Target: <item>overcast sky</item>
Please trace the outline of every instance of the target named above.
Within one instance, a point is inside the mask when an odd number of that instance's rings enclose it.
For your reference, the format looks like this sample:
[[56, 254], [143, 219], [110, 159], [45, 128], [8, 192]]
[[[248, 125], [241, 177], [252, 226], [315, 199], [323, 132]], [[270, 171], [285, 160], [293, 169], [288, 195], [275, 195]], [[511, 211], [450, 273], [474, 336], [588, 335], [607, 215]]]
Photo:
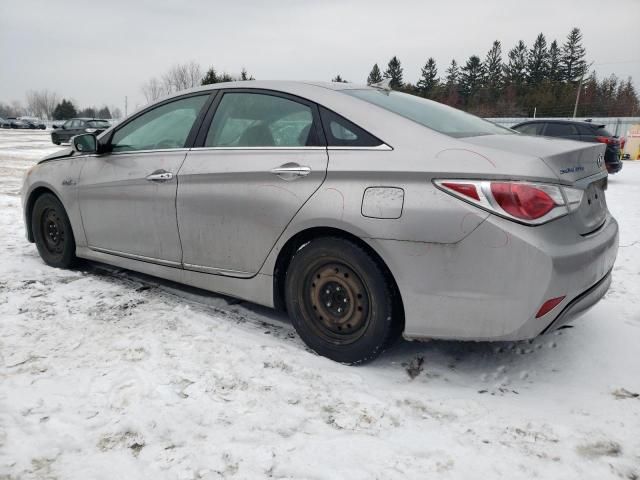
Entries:
[[495, 38], [502, 42], [504, 55], [521, 38], [529, 47], [539, 32], [562, 43], [573, 26], [581, 28], [588, 57], [599, 74], [614, 73], [621, 77], [633, 76], [636, 89], [640, 84], [640, 0], [535, 0], [531, 1], [467, 0], [354, 1], [342, 0], [237, 0], [218, 2], [210, 0], [15, 0], [0, 0], [0, 101], [23, 100], [26, 90], [47, 88], [76, 101], [79, 106], [117, 106], [124, 110], [124, 97], [129, 96], [129, 111], [145, 103], [140, 87], [150, 77], [159, 76], [173, 64], [193, 60], [205, 67], [212, 65], [218, 70], [238, 74], [243, 66], [258, 79], [294, 79], [329, 80], [337, 74], [351, 81], [364, 82], [373, 64], [377, 62], [383, 70], [391, 56], [398, 55], [404, 68], [405, 81], [416, 82], [422, 65], [430, 55], [435, 57], [441, 76], [453, 57], [461, 64], [473, 53], [483, 58]]

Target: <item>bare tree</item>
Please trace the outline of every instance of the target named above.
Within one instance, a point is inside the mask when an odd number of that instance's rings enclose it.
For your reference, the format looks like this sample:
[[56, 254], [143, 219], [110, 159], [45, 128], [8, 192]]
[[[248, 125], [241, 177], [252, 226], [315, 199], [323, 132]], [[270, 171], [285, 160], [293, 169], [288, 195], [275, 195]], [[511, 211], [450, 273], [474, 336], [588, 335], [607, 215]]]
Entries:
[[120, 108], [112, 106], [110, 109], [111, 113], [112, 119], [119, 120], [123, 117], [122, 112], [120, 109]]
[[45, 89], [38, 91], [31, 90], [26, 93], [26, 109], [29, 114], [42, 118], [51, 119], [55, 108], [58, 103], [59, 99], [58, 95], [54, 92]]
[[175, 65], [168, 70], [162, 77], [162, 85], [166, 94], [168, 94], [201, 85], [200, 84], [202, 79], [202, 71], [200, 65], [192, 61], [188, 63]]
[[142, 93], [144, 94], [147, 104], [157, 100], [166, 94], [171, 93], [165, 91], [162, 84], [156, 77], [152, 78], [141, 87]]

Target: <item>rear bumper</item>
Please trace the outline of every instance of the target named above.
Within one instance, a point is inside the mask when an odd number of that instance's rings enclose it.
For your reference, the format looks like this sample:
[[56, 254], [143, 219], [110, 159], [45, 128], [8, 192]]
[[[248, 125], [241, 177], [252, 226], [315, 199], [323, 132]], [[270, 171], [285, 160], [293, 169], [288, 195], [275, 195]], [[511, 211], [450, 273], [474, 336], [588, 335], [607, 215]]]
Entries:
[[618, 159], [615, 160], [617, 161], [607, 162], [606, 165], [607, 171], [609, 174], [613, 174], [618, 172], [622, 169], [623, 165], [622, 161]]
[[[579, 235], [570, 215], [536, 228], [521, 225], [492, 215], [463, 240], [455, 244], [425, 244], [384, 240], [372, 242], [391, 270], [400, 290], [405, 310], [405, 338], [435, 338], [469, 340], [518, 340], [532, 338], [573, 318], [598, 301], [607, 290], [618, 249], [618, 224], [609, 213], [604, 224], [598, 231], [586, 236]], [[552, 310], [539, 318], [534, 317], [546, 300], [563, 296], [564, 300]]]
[[542, 333], [548, 333], [553, 331], [564, 325], [575, 318], [584, 313], [593, 306], [605, 295], [608, 290], [612, 280], [612, 276], [610, 272], [594, 285], [568, 303], [560, 313], [545, 329]]

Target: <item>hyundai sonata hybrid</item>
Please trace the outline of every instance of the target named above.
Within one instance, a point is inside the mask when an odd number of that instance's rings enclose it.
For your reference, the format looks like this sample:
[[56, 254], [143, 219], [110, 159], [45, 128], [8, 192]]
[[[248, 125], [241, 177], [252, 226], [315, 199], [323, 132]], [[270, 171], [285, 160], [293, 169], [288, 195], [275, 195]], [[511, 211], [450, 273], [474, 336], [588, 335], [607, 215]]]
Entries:
[[299, 335], [312, 350], [337, 361], [354, 365], [373, 359], [401, 335], [410, 339], [437, 338], [481, 341], [529, 339], [555, 329], [595, 304], [607, 292], [618, 247], [618, 226], [606, 206], [607, 173], [603, 159], [606, 145], [523, 135], [433, 101], [390, 90], [386, 84], [368, 86], [297, 82], [247, 81], [207, 86], [180, 92], [144, 108], [97, 136], [85, 133], [72, 138], [72, 148], [47, 157], [27, 173], [22, 191], [27, 240], [35, 243], [45, 264], [68, 268], [79, 258], [107, 263], [287, 311]]

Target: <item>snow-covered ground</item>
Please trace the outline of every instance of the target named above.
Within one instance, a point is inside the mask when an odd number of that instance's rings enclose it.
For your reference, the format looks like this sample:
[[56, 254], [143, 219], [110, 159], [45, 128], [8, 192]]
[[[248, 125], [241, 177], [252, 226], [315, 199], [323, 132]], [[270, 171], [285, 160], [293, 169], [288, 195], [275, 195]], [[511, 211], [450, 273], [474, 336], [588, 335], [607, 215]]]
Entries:
[[621, 246], [611, 289], [605, 299], [570, 327], [529, 343], [402, 342], [371, 365], [356, 368], [339, 365], [307, 351], [284, 316], [262, 308], [122, 270], [87, 264], [73, 272], [46, 267], [24, 236], [18, 191], [22, 174], [39, 157], [57, 148], [48, 142], [48, 132], [0, 132], [0, 479], [176, 479], [253, 478], [357, 479], [460, 478], [636, 479], [640, 478], [640, 290], [640, 163], [627, 162], [620, 174], [610, 177], [608, 202], [621, 227]]

